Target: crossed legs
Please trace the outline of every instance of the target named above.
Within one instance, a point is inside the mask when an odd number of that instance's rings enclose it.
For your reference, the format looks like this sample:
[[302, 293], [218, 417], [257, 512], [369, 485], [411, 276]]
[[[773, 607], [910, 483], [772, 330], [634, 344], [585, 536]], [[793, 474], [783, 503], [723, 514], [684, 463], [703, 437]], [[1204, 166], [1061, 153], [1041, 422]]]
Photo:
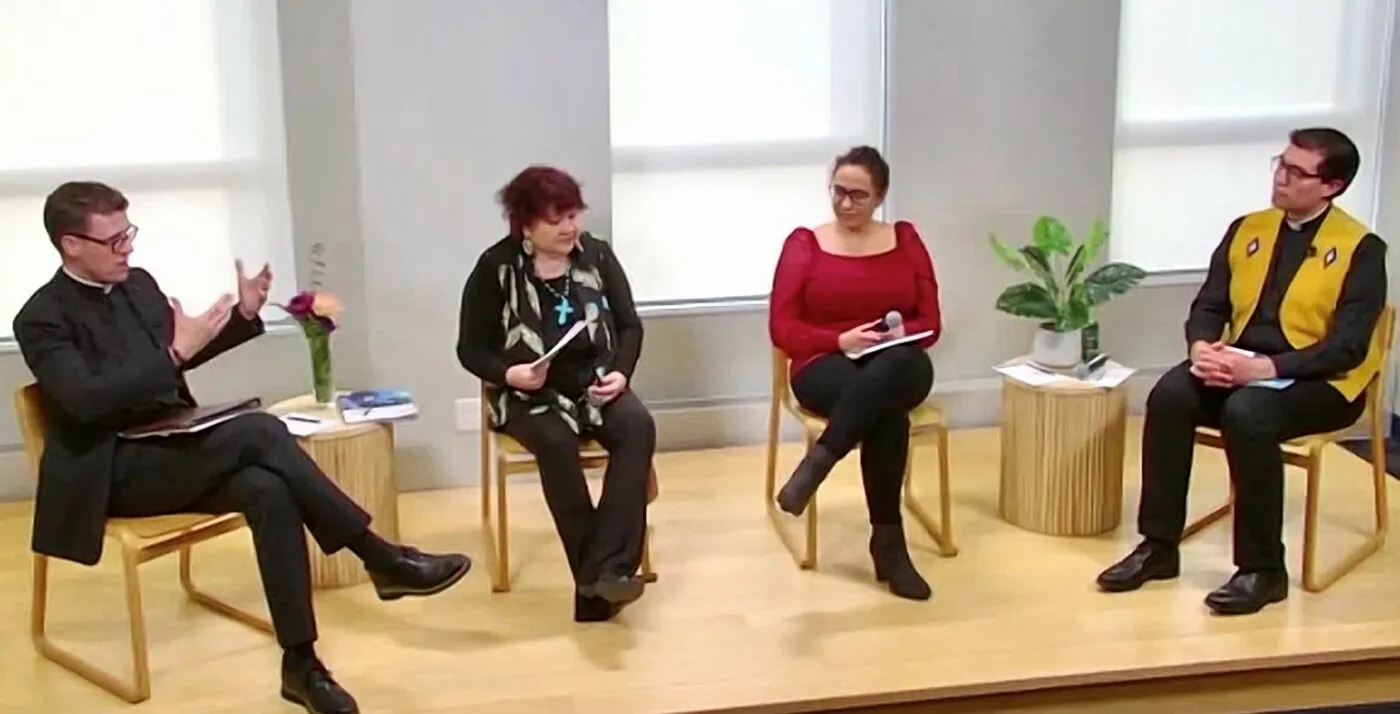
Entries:
[[284, 650], [282, 695], [314, 712], [356, 712], [355, 700], [334, 681], [312, 648], [318, 636], [313, 607], [306, 530], [327, 555], [348, 547], [363, 560], [381, 599], [438, 593], [460, 580], [472, 566], [465, 555], [427, 555], [383, 540], [370, 529], [370, 516], [326, 477], [275, 416], [252, 413], [197, 434], [121, 443], [117, 453], [116, 473], [109, 510], [112, 516], [140, 517], [184, 511], [215, 513], [240, 512], [246, 517], [252, 536], [257, 561], [276, 637]]
[[804, 367], [792, 380], [793, 394], [804, 408], [825, 418], [828, 425], [803, 458], [776, 498], [782, 509], [795, 515], [801, 514], [833, 466], [859, 445], [862, 478], [872, 531], [870, 550], [878, 581], [887, 582], [896, 595], [913, 599], [928, 599], [932, 592], [909, 559], [903, 532], [900, 502], [908, 453], [909, 424], [908, 412], [920, 404], [932, 390], [933, 368], [926, 354], [915, 346], [903, 345], [889, 348], [856, 362], [840, 354], [827, 355]]

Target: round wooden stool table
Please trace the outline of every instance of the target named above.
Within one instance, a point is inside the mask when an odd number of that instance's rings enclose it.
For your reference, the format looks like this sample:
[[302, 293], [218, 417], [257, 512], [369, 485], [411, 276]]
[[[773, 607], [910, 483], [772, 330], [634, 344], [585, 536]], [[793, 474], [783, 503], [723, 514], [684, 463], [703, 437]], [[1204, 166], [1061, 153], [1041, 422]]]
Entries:
[[[330, 423], [321, 432], [296, 438], [302, 447], [329, 477], [352, 499], [370, 514], [374, 531], [392, 543], [399, 541], [398, 489], [394, 471], [394, 432], [392, 423], [377, 422], [346, 424], [335, 407], [317, 405], [313, 395], [307, 394], [274, 404], [268, 411], [279, 416], [294, 412], [315, 417]], [[308, 538], [313, 586], [317, 589], [339, 588], [367, 582], [368, 576], [359, 558], [346, 549], [327, 557], [312, 538]]]
[[1072, 380], [1035, 387], [1004, 375], [999, 512], [1001, 519], [1027, 530], [1056, 536], [1089, 536], [1111, 531], [1120, 524], [1122, 507], [1124, 446], [1127, 411], [1127, 381], [1110, 388]]

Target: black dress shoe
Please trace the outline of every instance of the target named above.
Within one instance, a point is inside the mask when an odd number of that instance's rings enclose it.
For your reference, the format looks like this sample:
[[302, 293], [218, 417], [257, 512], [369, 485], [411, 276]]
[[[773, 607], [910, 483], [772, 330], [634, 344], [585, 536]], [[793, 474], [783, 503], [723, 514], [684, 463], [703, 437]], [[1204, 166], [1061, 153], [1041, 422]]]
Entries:
[[575, 593], [574, 602], [574, 622], [579, 623], [596, 623], [609, 621], [618, 614], [626, 603], [613, 603], [595, 595], [585, 595], [581, 589]]
[[401, 547], [400, 556], [386, 568], [367, 569], [380, 599], [385, 601], [396, 600], [405, 596], [425, 596], [440, 593], [455, 584], [467, 574], [473, 564], [470, 558], [462, 554], [433, 555], [422, 553], [413, 547]]
[[1263, 571], [1245, 571], [1241, 570], [1234, 575], [1225, 584], [1205, 597], [1205, 604], [1218, 615], [1235, 615], [1256, 613], [1268, 605], [1282, 601], [1287, 598], [1289, 586], [1287, 572], [1283, 570]]
[[1099, 575], [1096, 582], [1104, 592], [1124, 592], [1138, 589], [1151, 580], [1166, 580], [1176, 578], [1181, 568], [1178, 548], [1143, 541], [1129, 555], [1105, 570]]
[[294, 666], [284, 666], [282, 672], [281, 696], [288, 701], [301, 706], [312, 714], [359, 714], [357, 701], [333, 679], [329, 671], [318, 661]]
[[813, 445], [806, 453], [787, 481], [776, 496], [775, 500], [782, 510], [794, 516], [801, 515], [820, 485], [830, 473], [836, 462], [830, 453], [822, 445]]
[[587, 597], [597, 597], [614, 604], [628, 604], [640, 598], [644, 592], [645, 584], [641, 578], [634, 575], [623, 575], [619, 576], [603, 576], [593, 583], [580, 587], [580, 592]]

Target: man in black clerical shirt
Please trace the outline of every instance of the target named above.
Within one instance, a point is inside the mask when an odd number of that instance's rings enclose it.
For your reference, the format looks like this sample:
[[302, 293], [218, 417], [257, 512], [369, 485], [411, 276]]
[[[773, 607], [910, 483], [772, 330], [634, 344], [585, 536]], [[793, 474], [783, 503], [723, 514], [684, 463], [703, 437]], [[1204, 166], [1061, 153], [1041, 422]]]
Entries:
[[14, 334], [41, 393], [47, 432], [36, 495], [32, 548], [37, 552], [91, 566], [101, 558], [104, 520], [109, 516], [141, 517], [177, 512], [241, 513], [246, 516], [273, 625], [283, 654], [281, 695], [312, 712], [357, 713], [356, 701], [335, 682], [313, 650], [316, 633], [305, 530], [327, 554], [348, 548], [362, 559], [381, 600], [442, 592], [462, 578], [472, 565], [464, 554], [431, 555], [383, 540], [370, 529], [370, 517], [321, 472], [276, 417], [262, 413], [245, 415], [198, 433], [128, 441], [118, 433], [194, 402], [183, 373], [265, 332], [258, 314], [267, 299], [271, 276], [267, 268], [249, 278], [238, 264], [238, 292], [193, 316], [163, 294], [150, 274], [127, 264], [138, 229], [127, 220], [128, 200], [117, 190], [96, 182], [71, 182], [58, 187], [46, 200], [42, 217], [49, 238], [62, 257], [62, 268], [27, 301], [14, 320]]
[[1234, 490], [1233, 545], [1236, 573], [1204, 601], [1217, 614], [1250, 614], [1287, 597], [1288, 583], [1282, 540], [1284, 489], [1280, 442], [1349, 427], [1364, 412], [1364, 394], [1379, 370], [1383, 352], [1376, 329], [1387, 299], [1386, 244], [1333, 202], [1349, 187], [1360, 165], [1359, 151], [1349, 138], [1332, 128], [1293, 131], [1284, 152], [1275, 159], [1271, 208], [1234, 220], [1212, 258], [1205, 282], [1191, 306], [1184, 330], [1190, 358], [1163, 375], [1148, 397], [1142, 448], [1142, 487], [1137, 528], [1144, 539], [1133, 552], [1098, 576], [1099, 587], [1112, 593], [1137, 589], [1148, 581], [1175, 578], [1179, 571], [1178, 544], [1185, 525], [1188, 485], [1198, 424], [1221, 429]]

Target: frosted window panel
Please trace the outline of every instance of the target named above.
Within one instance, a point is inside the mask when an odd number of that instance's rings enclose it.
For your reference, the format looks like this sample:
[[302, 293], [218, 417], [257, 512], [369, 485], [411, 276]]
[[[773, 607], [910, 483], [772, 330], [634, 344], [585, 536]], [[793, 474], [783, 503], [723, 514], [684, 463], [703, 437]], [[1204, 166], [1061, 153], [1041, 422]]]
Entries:
[[[848, 71], [837, 62], [861, 64], [866, 31], [860, 22], [878, 30], [881, 3], [865, 0], [609, 0], [609, 24], [612, 132], [614, 148], [687, 146], [819, 139], [838, 134], [856, 134], [861, 126], [836, 126], [842, 114], [833, 105], [865, 97], [863, 73]], [[854, 26], [834, 27], [834, 16], [855, 18]]]
[[[1145, 147], [1118, 150], [1115, 155], [1110, 246], [1113, 259], [1131, 262], [1149, 271], [1204, 269], [1230, 223], [1241, 215], [1270, 207], [1272, 180], [1271, 159], [1285, 148], [1286, 138], [1275, 141], [1234, 145]], [[1372, 206], [1374, 170], [1363, 157], [1362, 172], [1337, 204], [1365, 222]]]
[[771, 289], [774, 269], [785, 238], [797, 226], [814, 226], [832, 219], [827, 189], [828, 164], [800, 166], [750, 167], [614, 175], [613, 185], [615, 246], [638, 301], [692, 300], [742, 296], [766, 296]]
[[0, 197], [0, 244], [4, 251], [4, 260], [0, 260], [0, 339], [11, 336], [13, 316], [35, 290], [49, 280], [60, 265], [59, 254], [47, 237], [42, 224], [43, 197]]
[[1263, 117], [1332, 111], [1340, 100], [1339, 78], [1348, 10], [1361, 7], [1351, 0], [1123, 0], [1120, 67], [1119, 120], [1126, 123]]
[[[237, 292], [235, 258], [242, 258], [249, 274], [269, 261], [274, 267], [273, 300], [285, 300], [295, 289], [293, 274], [278, 275], [275, 268], [293, 265], [288, 240], [266, 240], [260, 231], [255, 235], [242, 232], [244, 206], [257, 211], [255, 196], [214, 188], [210, 190], [126, 194], [131, 203], [127, 217], [140, 228], [130, 263], [150, 271], [166, 294], [179, 299], [190, 314], [205, 310], [223, 294]], [[0, 199], [0, 234], [5, 237], [6, 260], [0, 263], [0, 314], [7, 317], [0, 329], [0, 337], [12, 337], [12, 318], [36, 289], [46, 282], [60, 266], [60, 259], [42, 226], [43, 197]], [[278, 320], [280, 311], [269, 307], [262, 316]], [[254, 219], [246, 225], [267, 225]]]
[[253, 96], [222, 96], [227, 74], [237, 69], [220, 62], [229, 39], [217, 37], [217, 13], [242, 9], [210, 0], [124, 0], [120, 2], [85, 0], [0, 0], [0, 108], [0, 170], [85, 166], [136, 165], [221, 160], [229, 154], [225, 111], [256, 100]]

